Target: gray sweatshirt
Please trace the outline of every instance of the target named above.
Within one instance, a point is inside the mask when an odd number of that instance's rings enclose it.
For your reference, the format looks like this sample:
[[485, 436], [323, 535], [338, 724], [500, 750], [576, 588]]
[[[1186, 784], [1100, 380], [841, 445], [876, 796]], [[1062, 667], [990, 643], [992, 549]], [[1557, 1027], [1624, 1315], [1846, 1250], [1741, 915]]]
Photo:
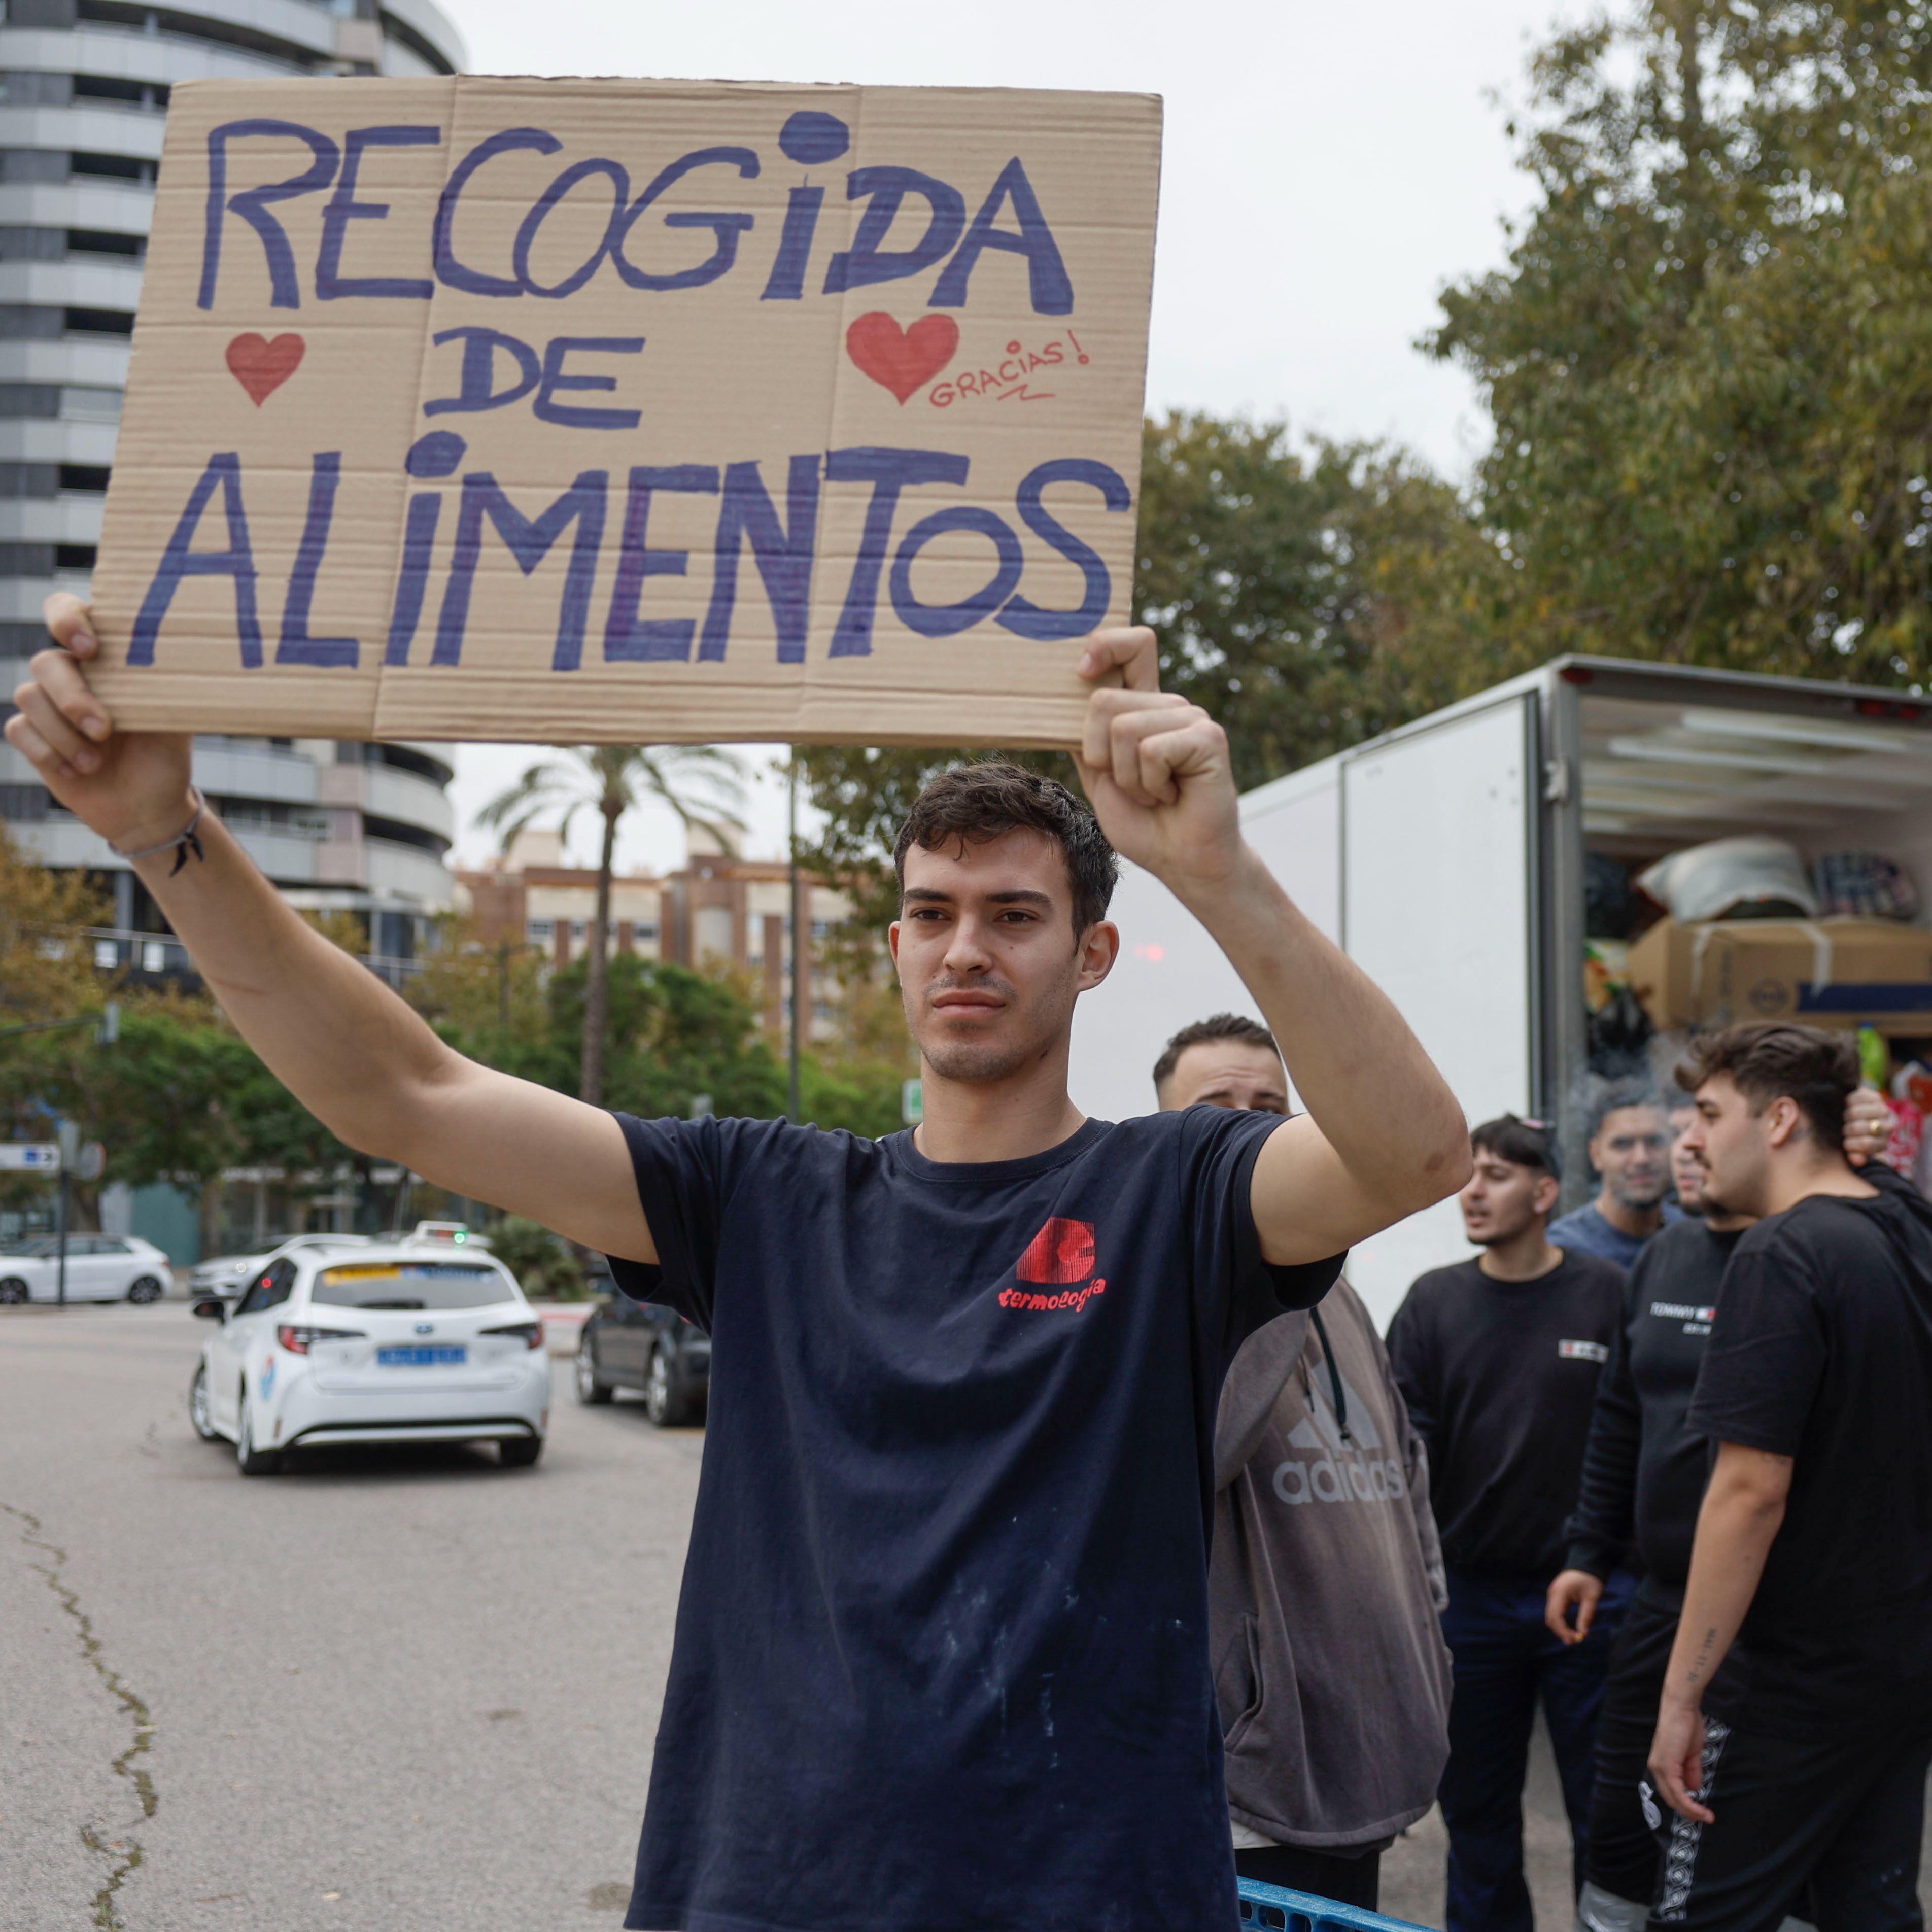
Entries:
[[1297, 1846], [1368, 1849], [1385, 1842], [1430, 1809], [1445, 1759], [1451, 1664], [1438, 1619], [1446, 1598], [1440, 1550], [1429, 1504], [1426, 1452], [1409, 1423], [1382, 1343], [1358, 1297], [1343, 1281], [1314, 1310], [1334, 1351], [1333, 1362], [1310, 1315], [1283, 1315], [1250, 1336], [1234, 1358], [1221, 1396], [1216, 1433], [1216, 1513], [1210, 1574], [1211, 1635], [1232, 1820], [1271, 1840]]

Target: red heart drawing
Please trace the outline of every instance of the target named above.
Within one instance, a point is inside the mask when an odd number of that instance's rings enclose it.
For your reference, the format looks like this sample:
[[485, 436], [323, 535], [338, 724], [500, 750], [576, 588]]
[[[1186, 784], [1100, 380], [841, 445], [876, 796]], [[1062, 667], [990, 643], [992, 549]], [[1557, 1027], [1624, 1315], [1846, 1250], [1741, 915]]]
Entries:
[[877, 310], [859, 317], [848, 328], [845, 341], [849, 356], [861, 372], [892, 392], [902, 405], [914, 392], [944, 369], [957, 350], [959, 332], [956, 321], [950, 316], [928, 314], [906, 330], [888, 313]]
[[299, 334], [284, 333], [271, 340], [250, 332], [236, 337], [227, 346], [225, 358], [228, 368], [259, 406], [294, 374], [305, 353], [305, 341]]

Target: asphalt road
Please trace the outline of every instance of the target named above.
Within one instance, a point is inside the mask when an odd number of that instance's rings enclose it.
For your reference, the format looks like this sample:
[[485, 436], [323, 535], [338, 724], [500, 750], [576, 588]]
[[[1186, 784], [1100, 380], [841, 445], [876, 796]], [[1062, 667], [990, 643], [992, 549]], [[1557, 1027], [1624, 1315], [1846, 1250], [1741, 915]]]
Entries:
[[140, 1932], [443, 1932], [470, 1925], [512, 1932], [616, 1923], [628, 1891], [703, 1436], [652, 1430], [635, 1402], [583, 1410], [559, 1373], [549, 1448], [535, 1470], [504, 1470], [483, 1450], [344, 1450], [288, 1477], [244, 1481], [226, 1446], [201, 1443], [188, 1429], [184, 1396], [202, 1329], [180, 1305], [0, 1310], [0, 1924], [33, 1932], [118, 1925]]
[[[202, 1330], [178, 1301], [153, 1306], [0, 1309], [0, 1925], [36, 1932], [124, 1927], [126, 1932], [541, 1932], [616, 1924], [626, 1898], [703, 1441], [701, 1431], [653, 1431], [634, 1400], [581, 1408], [558, 1361], [549, 1448], [535, 1470], [502, 1470], [487, 1450], [340, 1450], [274, 1479], [240, 1479], [231, 1450], [194, 1437], [184, 1399]], [[1540, 1932], [1569, 1932], [1568, 1846], [1546, 1749], [1538, 1742], [1528, 1793], [1526, 1841]], [[1442, 1924], [1443, 1835], [1432, 1814], [1384, 1858], [1384, 1911], [1432, 1927]]]

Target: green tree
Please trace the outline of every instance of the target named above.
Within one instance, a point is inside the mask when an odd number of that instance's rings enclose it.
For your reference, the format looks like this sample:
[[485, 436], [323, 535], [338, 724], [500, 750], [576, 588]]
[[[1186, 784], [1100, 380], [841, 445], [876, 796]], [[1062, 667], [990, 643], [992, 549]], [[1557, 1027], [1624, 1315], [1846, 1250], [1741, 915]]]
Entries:
[[404, 992], [412, 1005], [452, 1043], [472, 1057], [506, 1072], [549, 1083], [553, 1054], [548, 961], [540, 948], [508, 940], [488, 943], [478, 937], [475, 921], [452, 915], [440, 920], [422, 969], [405, 983]]
[[1493, 598], [1497, 560], [1453, 490], [1406, 454], [1379, 446], [1314, 442], [1296, 449], [1285, 425], [1176, 413], [1145, 426], [1135, 598], [1136, 616], [1160, 635], [1162, 686], [1197, 701], [1228, 730], [1238, 783], [1249, 789], [1479, 687], [1490, 669], [1480, 650], [1482, 610]]
[[498, 830], [506, 852], [520, 833], [542, 818], [554, 817], [565, 836], [580, 812], [593, 810], [602, 820], [595, 912], [590, 937], [578, 1086], [580, 1096], [592, 1106], [602, 1104], [605, 1082], [610, 907], [615, 847], [620, 823], [629, 812], [647, 800], [665, 804], [687, 828], [701, 828], [723, 840], [728, 830], [742, 830], [743, 766], [736, 755], [718, 746], [649, 746], [609, 745], [566, 748], [560, 757], [538, 760], [480, 813], [478, 823]]
[[586, 1292], [584, 1270], [568, 1243], [552, 1231], [526, 1217], [506, 1214], [490, 1228], [490, 1251], [515, 1275], [527, 1295], [533, 1298], [572, 1300], [584, 1298]]
[[[29, 1026], [98, 1012], [110, 990], [94, 968], [87, 928], [104, 921], [106, 906], [84, 874], [51, 870], [33, 862], [0, 826], [0, 1029]], [[51, 1139], [55, 1119], [70, 1090], [58, 1078], [87, 1028], [0, 1036], [1, 1138]], [[47, 1185], [38, 1175], [0, 1175], [0, 1205], [23, 1208], [45, 1200]]]
[[103, 982], [94, 965], [86, 929], [105, 920], [106, 902], [85, 874], [70, 870], [57, 871], [38, 865], [22, 853], [4, 826], [0, 826], [0, 1026], [13, 1026], [74, 1016], [97, 1009], [104, 1001]]
[[1852, 0], [1672, 0], [1630, 8], [1552, 40], [1534, 61], [1531, 114], [1516, 131], [1540, 194], [1502, 269], [1451, 289], [1430, 348], [1470, 369], [1491, 407], [1496, 436], [1477, 476], [1481, 516], [1509, 562], [1502, 648], [1512, 663], [1574, 650], [1883, 682], [1926, 678], [1932, 628], [1932, 18], [1924, 8]]

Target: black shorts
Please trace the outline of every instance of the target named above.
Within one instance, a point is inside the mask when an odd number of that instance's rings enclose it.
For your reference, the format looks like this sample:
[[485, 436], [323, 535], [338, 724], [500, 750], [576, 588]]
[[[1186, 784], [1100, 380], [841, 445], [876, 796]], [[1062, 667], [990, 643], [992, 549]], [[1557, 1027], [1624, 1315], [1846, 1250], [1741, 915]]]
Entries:
[[1708, 1826], [1662, 1814], [1663, 1880], [1652, 1912], [1652, 1927], [1688, 1928], [1696, 1932], [1773, 1932], [1807, 1891], [1818, 1932], [1918, 1932], [1924, 1923], [1917, 1894], [1928, 1769], [1932, 1764], [1932, 1724], [1903, 1724], [1890, 1735], [1794, 1739], [1753, 1732], [1747, 1703], [1735, 1727], [1713, 1719], [1707, 1721], [1703, 1801], [1715, 1816]]

